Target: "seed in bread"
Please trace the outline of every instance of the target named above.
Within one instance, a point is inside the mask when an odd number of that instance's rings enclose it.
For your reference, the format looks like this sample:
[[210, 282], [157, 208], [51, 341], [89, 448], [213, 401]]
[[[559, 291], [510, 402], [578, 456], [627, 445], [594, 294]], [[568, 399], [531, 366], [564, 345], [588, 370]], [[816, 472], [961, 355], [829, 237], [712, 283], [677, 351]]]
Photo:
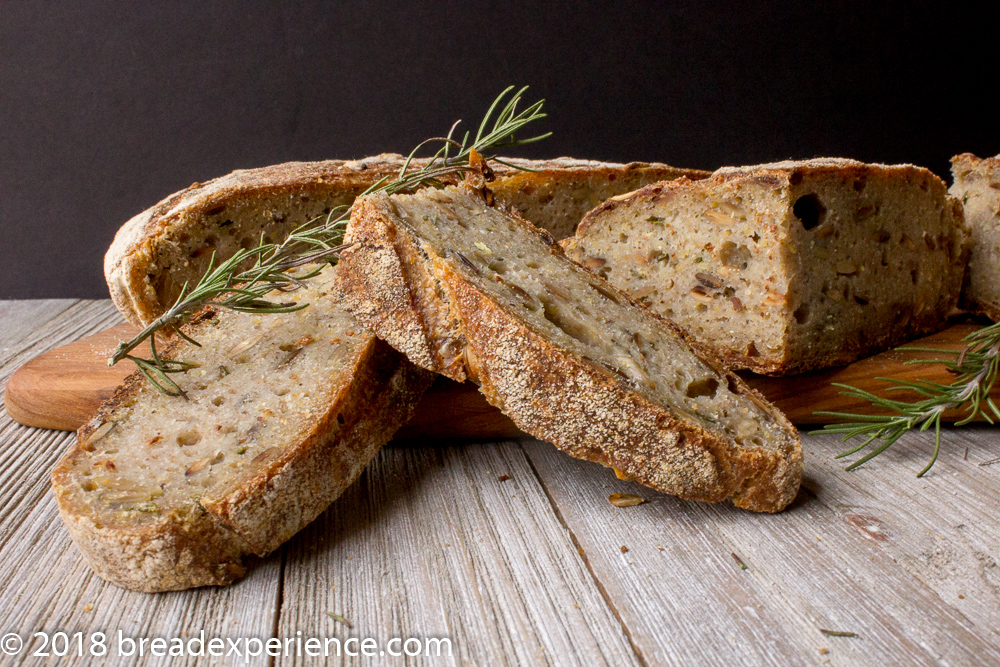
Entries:
[[333, 269], [326, 269], [303, 289], [285, 296], [311, 304], [298, 312], [260, 317], [231, 311], [201, 313], [188, 331], [202, 347], [180, 341], [163, 354], [195, 363], [197, 367], [175, 377], [188, 399], [163, 395], [135, 373], [78, 433], [78, 444], [64, 456], [52, 473], [53, 489], [64, 521], [86, 561], [103, 579], [132, 590], [159, 591], [227, 584], [243, 575], [241, 556], [250, 553], [263, 555], [275, 549], [322, 512], [353, 482], [378, 450], [408, 418], [433, 375], [416, 367], [366, 330], [327, 293]]
[[768, 374], [785, 374], [847, 363], [944, 326], [958, 299], [967, 252], [967, 236], [958, 202], [947, 195], [943, 181], [928, 170], [908, 165], [885, 166], [838, 159], [821, 159], [718, 170], [711, 178], [695, 182], [685, 179], [655, 184], [610, 200], [586, 215], [574, 236], [562, 242], [569, 256], [605, 278], [656, 313], [673, 320], [692, 335], [717, 349], [728, 364]]
[[[203, 184], [197, 182], [131, 219], [119, 231], [105, 257], [104, 270], [113, 301], [129, 322], [144, 327], [174, 303], [185, 283], [197, 284], [214, 255], [217, 262], [227, 260], [241, 248], [255, 247], [259, 241], [280, 242], [301, 225], [351, 204], [355, 197], [384, 177], [396, 175], [406, 160], [401, 155], [385, 154], [354, 161], [295, 162], [248, 170], [240, 170]], [[708, 176], [707, 172], [680, 169], [660, 164], [635, 163], [624, 165], [562, 158], [555, 160], [508, 160], [514, 165], [535, 170], [529, 173], [497, 163], [496, 191], [501, 200], [516, 206], [537, 223], [552, 230], [560, 238], [570, 235], [584, 214], [603, 199], [650, 183], [685, 175], [693, 179]], [[412, 166], [417, 169], [426, 162], [418, 159]]]
[[952, 172], [954, 180], [950, 193], [962, 202], [971, 238], [971, 251], [966, 279], [962, 292], [962, 306], [1000, 322], [1000, 156], [982, 159], [967, 153], [952, 157]]
[[606, 281], [567, 259], [552, 237], [499, 204], [488, 205], [493, 195], [464, 186], [423, 190], [413, 195], [369, 195], [355, 202], [336, 279], [345, 304], [361, 322], [421, 366], [459, 381], [474, 379], [489, 402], [504, 411], [523, 430], [579, 458], [600, 462], [650, 487], [687, 498], [711, 501], [730, 499], [740, 507], [758, 511], [779, 511], [796, 496], [803, 463], [798, 435], [783, 415], [726, 369], [706, 350], [689, 344], [674, 325], [642, 309]]

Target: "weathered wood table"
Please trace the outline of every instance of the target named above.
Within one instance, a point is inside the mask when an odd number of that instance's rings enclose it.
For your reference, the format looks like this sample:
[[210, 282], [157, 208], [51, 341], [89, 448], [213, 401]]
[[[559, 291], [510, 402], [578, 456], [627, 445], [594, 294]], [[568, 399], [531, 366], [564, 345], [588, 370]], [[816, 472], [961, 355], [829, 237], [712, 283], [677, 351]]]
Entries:
[[[171, 658], [146, 655], [139, 664], [244, 664], [249, 638], [338, 638], [343, 650], [361, 651], [349, 638], [374, 638], [375, 657], [313, 658], [286, 642], [291, 657], [250, 657], [250, 664], [611, 665], [1000, 665], [1000, 465], [980, 465], [1000, 456], [1000, 429], [979, 426], [947, 431], [941, 458], [928, 476], [915, 478], [933, 448], [931, 434], [912, 434], [877, 460], [850, 474], [833, 457], [843, 446], [832, 436], [804, 436], [806, 480], [797, 502], [781, 515], [766, 516], [659, 495], [616, 478], [601, 466], [577, 461], [538, 441], [395, 443], [381, 453], [359, 481], [326, 513], [272, 556], [252, 562], [248, 578], [229, 588], [154, 595], [128, 592], [104, 583], [87, 568], [63, 527], [49, 491], [49, 471], [74, 435], [21, 427], [0, 408], [0, 628], [4, 648], [14, 648], [16, 632], [25, 644], [17, 657], [0, 653], [1, 664], [83, 664], [87, 660], [32, 657], [49, 634], [48, 652], [64, 649], [58, 632], [68, 633], [71, 656], [78, 650], [74, 633], [82, 632], [84, 653], [89, 656], [92, 632], [105, 633], [108, 656], [91, 659], [94, 664], [135, 664], [137, 657], [119, 657], [118, 639], [215, 637], [239, 641], [240, 656]], [[120, 322], [109, 301], [46, 300], [0, 303], [0, 389], [20, 364], [46, 350]], [[607, 499], [614, 492], [637, 493], [650, 501], [637, 507], [616, 508]], [[452, 656], [438, 657], [428, 638], [449, 638]], [[411, 638], [407, 648], [421, 656], [391, 657]]]

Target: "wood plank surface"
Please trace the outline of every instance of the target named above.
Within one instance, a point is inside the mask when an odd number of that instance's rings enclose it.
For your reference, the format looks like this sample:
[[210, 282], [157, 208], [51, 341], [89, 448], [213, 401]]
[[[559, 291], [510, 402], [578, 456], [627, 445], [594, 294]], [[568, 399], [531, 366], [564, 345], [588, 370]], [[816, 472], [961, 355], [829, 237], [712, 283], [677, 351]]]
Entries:
[[[803, 436], [806, 462], [804, 489], [788, 512], [759, 516], [730, 507], [681, 501], [623, 481], [597, 464], [576, 461], [538, 441], [397, 443], [388, 447], [333, 507], [275, 554], [251, 561], [248, 578], [232, 587], [153, 595], [118, 590], [93, 575], [68, 537], [48, 490], [48, 472], [74, 436], [17, 425], [0, 404], [0, 635], [16, 631], [30, 641], [32, 631], [103, 632], [109, 636], [190, 638], [204, 628], [207, 637], [375, 637], [381, 648], [390, 637], [447, 637], [454, 643], [451, 658], [251, 659], [248, 664], [683, 665], [1000, 665], [1000, 474], [998, 430], [981, 425], [946, 430], [939, 463], [924, 479], [914, 477], [932, 451], [931, 434], [910, 433], [882, 456], [850, 474], [832, 457], [844, 447], [831, 435]], [[109, 303], [65, 301], [0, 302], [0, 383], [36, 354], [112, 325], [118, 317]], [[242, 659], [152, 658], [110, 656], [92, 665], [244, 664]], [[632, 508], [612, 507], [606, 497], [613, 492], [635, 492], [650, 501]], [[57, 658], [0, 657], [0, 664], [52, 664]], [[855, 632], [857, 637], [828, 636], [820, 630]], [[326, 614], [340, 614], [351, 628]]]
[[[120, 324], [115, 327], [41, 355], [29, 361], [14, 374], [6, 388], [8, 411], [19, 423], [37, 427], [74, 430], [84, 423], [113, 392], [115, 388], [134, 368], [128, 361], [109, 368], [106, 361], [119, 341], [130, 338], [137, 332], [130, 324]], [[847, 384], [871, 391], [881, 392], [889, 383], [876, 378], [907, 380], [923, 379], [936, 382], [950, 382], [952, 377], [942, 365], [907, 365], [909, 360], [934, 356], [927, 353], [888, 351], [842, 368], [828, 369], [805, 374], [775, 378], [743, 373], [745, 379], [779, 407], [796, 424], [822, 423], [830, 418], [814, 414], [818, 410], [871, 413], [871, 407], [864, 402], [846, 397], [832, 383]], [[413, 420], [399, 434], [399, 438], [504, 438], [522, 435], [509, 419], [488, 404], [471, 383], [458, 384], [442, 378], [428, 394]], [[975, 324], [959, 323], [941, 332], [913, 342], [913, 346], [961, 350], [963, 337], [977, 328]], [[953, 411], [945, 414], [945, 421], [960, 419], [965, 415]], [[992, 392], [1000, 402], [999, 382]]]
[[[555, 664], [580, 665], [640, 665], [620, 624], [599, 592], [571, 540], [555, 516], [520, 447], [515, 442], [430, 448], [388, 447], [338, 504], [290, 543], [279, 635], [295, 632], [378, 638], [381, 645], [393, 637], [448, 637], [455, 648], [452, 660], [417, 659], [412, 664], [503, 665]], [[326, 612], [338, 613], [354, 626], [334, 623]]]
[[918, 480], [915, 475], [933, 455], [933, 433], [908, 433], [904, 447], [893, 448], [859, 470], [848, 472], [833, 457], [843, 449], [840, 442], [830, 437], [811, 437], [804, 440], [811, 463], [805, 486], [834, 510], [839, 518], [890, 555], [896, 565], [901, 566], [979, 627], [994, 645], [1000, 645], [1000, 518], [995, 509], [1000, 506], [1000, 463], [989, 464], [1000, 456], [1000, 438], [995, 430], [987, 427], [945, 429], [941, 454], [931, 472]]
[[[570, 459], [544, 443], [525, 443], [527, 453], [570, 531], [574, 532], [596, 575], [620, 611], [639, 651], [650, 664], [711, 664], [721, 645], [735, 664], [793, 664], [785, 654], [797, 654], [812, 662], [826, 655], [835, 664], [975, 665], [1000, 663], [1000, 654], [991, 629], [979, 627], [904, 568], [882, 543], [889, 539], [874, 518], [834, 508], [841, 501], [827, 491], [828, 468], [821, 457], [807, 456], [807, 485], [791, 508], [777, 515], [748, 514], [725, 504], [716, 505], [683, 501], [616, 478], [601, 467]], [[609, 493], [636, 493], [651, 501], [631, 508], [618, 508], [607, 502]], [[893, 492], [877, 485], [866, 485], [874, 498], [889, 505]], [[856, 633], [859, 637], [832, 637], [820, 632], [826, 630]], [[919, 509], [930, 512], [932, 508], [924, 500]]]

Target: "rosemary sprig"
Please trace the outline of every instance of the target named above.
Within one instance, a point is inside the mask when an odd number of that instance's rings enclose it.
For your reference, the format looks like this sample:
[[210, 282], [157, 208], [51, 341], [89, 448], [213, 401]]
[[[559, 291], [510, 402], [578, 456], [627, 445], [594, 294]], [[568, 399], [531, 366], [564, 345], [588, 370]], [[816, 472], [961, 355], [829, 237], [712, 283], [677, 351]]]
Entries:
[[[109, 366], [126, 359], [132, 361], [156, 389], [169, 396], [184, 396], [184, 392], [169, 375], [186, 371], [193, 366], [189, 362], [160, 358], [156, 348], [156, 334], [162, 331], [175, 333], [194, 345], [199, 345], [179, 328], [196, 312], [208, 305], [243, 312], [261, 314], [294, 312], [308, 304], [275, 300], [270, 294], [294, 291], [321, 269], [297, 276], [290, 271], [300, 266], [322, 262], [335, 263], [349, 218], [349, 207], [343, 206], [294, 230], [281, 244], [260, 242], [257, 247], [239, 251], [216, 267], [214, 253], [205, 274], [192, 289], [186, 283], [173, 305], [130, 340], [121, 342], [109, 359]], [[446, 136], [429, 139], [419, 144], [409, 155], [395, 178], [383, 177], [361, 195], [383, 192], [390, 194], [413, 191], [423, 187], [439, 187], [450, 181], [462, 180], [471, 172], [478, 172], [480, 167], [473, 163], [479, 158], [509, 164], [497, 159], [493, 151], [537, 142], [551, 135], [547, 133], [523, 139], [514, 135], [527, 125], [547, 116], [542, 111], [544, 99], [518, 110], [527, 86], [513, 93], [515, 87], [508, 87], [495, 100], [479, 125], [474, 137], [467, 131], [460, 142], [453, 137], [461, 121], [454, 123]], [[411, 170], [417, 155], [424, 147], [439, 143], [437, 151], [418, 168]], [[146, 360], [131, 353], [148, 339], [152, 358]], [[253, 262], [250, 269], [239, 268]]]
[[956, 376], [952, 383], [945, 384], [921, 380], [903, 381], [881, 378], [876, 379], [895, 383], [885, 391], [912, 391], [923, 398], [910, 402], [890, 399], [848, 385], [833, 383], [844, 390], [841, 395], [866, 401], [891, 414], [875, 415], [821, 411], [814, 413], [845, 419], [846, 423], [826, 424], [819, 432], [844, 433], [843, 442], [856, 437], [863, 438], [861, 444], [837, 456], [841, 458], [858, 453], [874, 445], [864, 456], [848, 466], [846, 470], [851, 470], [873, 459], [898, 441], [904, 433], [915, 428], [923, 431], [933, 427], [935, 432], [935, 447], [931, 460], [916, 476], [921, 477], [929, 471], [936, 461], [940, 450], [942, 416], [947, 410], [959, 409], [967, 414], [954, 424], [961, 426], [980, 416], [992, 425], [994, 416], [1000, 420], [1000, 410], [989, 395], [998, 376], [1000, 348], [1000, 322], [972, 332], [964, 339], [965, 347], [960, 351], [910, 347], [897, 348], [902, 351], [930, 352], [957, 355], [955, 359], [909, 360], [906, 364], [941, 363]]

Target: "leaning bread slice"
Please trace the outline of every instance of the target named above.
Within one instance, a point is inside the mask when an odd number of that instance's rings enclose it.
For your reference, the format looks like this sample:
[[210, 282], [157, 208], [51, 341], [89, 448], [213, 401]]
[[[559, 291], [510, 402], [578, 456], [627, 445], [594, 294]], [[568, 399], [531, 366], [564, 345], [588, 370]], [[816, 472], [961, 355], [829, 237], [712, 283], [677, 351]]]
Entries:
[[562, 242], [569, 256], [593, 270], [655, 312], [673, 320], [698, 339], [712, 345], [730, 365], [770, 374], [782, 374], [841, 365], [943, 327], [959, 296], [966, 258], [966, 233], [959, 204], [948, 196], [943, 181], [926, 169], [909, 165], [877, 165], [838, 158], [721, 169], [708, 179], [695, 182], [684, 179], [652, 185], [606, 202], [586, 216], [574, 237]]
[[134, 374], [78, 433], [78, 444], [59, 462], [52, 474], [53, 488], [65, 525], [90, 566], [103, 578], [125, 588], [151, 592], [229, 583], [243, 575], [241, 556], [250, 553], [262, 555], [272, 551], [326, 509], [357, 476], [396, 429], [406, 421], [433, 375], [416, 367], [361, 326], [327, 293], [332, 270], [326, 269], [293, 296], [311, 305], [294, 313], [261, 317], [235, 312], [203, 312], [188, 331], [203, 347], [179, 343], [165, 353], [199, 365], [176, 379], [188, 398], [164, 396]]
[[[385, 154], [354, 161], [295, 162], [235, 172], [203, 184], [197, 183], [173, 195], [128, 221], [119, 231], [105, 257], [104, 269], [111, 296], [119, 310], [131, 323], [142, 326], [159, 316], [175, 301], [185, 283], [197, 283], [214, 255], [217, 262], [228, 259], [240, 249], [255, 247], [259, 241], [280, 242], [301, 225], [352, 203], [354, 198], [381, 179], [396, 174], [405, 163], [403, 155]], [[679, 169], [661, 164], [632, 163], [627, 165], [561, 158], [554, 160], [504, 160], [531, 173], [498, 163], [496, 190], [501, 200], [519, 208], [533, 221], [552, 230], [559, 239], [569, 235], [586, 212], [605, 199], [655, 181], [686, 176], [693, 179], [708, 176], [707, 172]], [[417, 159], [411, 166], [417, 169], [426, 162]]]
[[367, 326], [419, 365], [459, 381], [473, 379], [490, 402], [505, 412], [523, 431], [553, 443], [571, 455], [610, 466], [652, 488], [691, 499], [719, 501], [729, 498], [738, 506], [757, 511], [780, 511], [794, 498], [800, 482], [802, 459], [798, 434], [783, 416], [706, 351], [688, 343], [677, 327], [643, 309], [610, 284], [566, 258], [551, 236], [498, 204], [489, 205], [490, 193], [462, 186], [395, 196], [366, 196], [354, 204], [337, 281], [345, 305]]
[[982, 159], [967, 153], [952, 157], [952, 173], [955, 180], [949, 192], [962, 202], [972, 241], [968, 270], [962, 292], [962, 306], [970, 310], [984, 315], [996, 321], [1000, 321], [1000, 156]]

